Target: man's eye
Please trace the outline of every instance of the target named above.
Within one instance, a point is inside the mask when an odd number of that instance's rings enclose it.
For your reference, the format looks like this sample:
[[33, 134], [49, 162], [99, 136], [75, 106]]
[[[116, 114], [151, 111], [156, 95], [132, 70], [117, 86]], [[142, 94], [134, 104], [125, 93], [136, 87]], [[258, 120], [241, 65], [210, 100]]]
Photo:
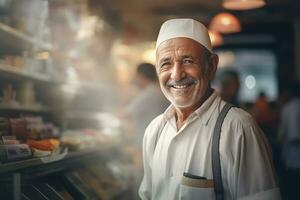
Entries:
[[171, 63], [169, 62], [165, 62], [161, 64], [160, 67], [161, 68], [166, 67], [171, 65]]
[[194, 61], [191, 59], [183, 59], [182, 63], [186, 65], [190, 64], [194, 64]]

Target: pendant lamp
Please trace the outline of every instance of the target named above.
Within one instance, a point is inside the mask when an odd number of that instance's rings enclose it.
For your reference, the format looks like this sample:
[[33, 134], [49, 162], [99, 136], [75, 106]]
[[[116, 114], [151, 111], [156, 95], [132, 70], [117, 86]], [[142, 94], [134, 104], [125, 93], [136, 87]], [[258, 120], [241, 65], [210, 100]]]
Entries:
[[209, 36], [213, 47], [219, 46], [223, 44], [224, 42], [224, 40], [221, 34], [215, 31], [211, 30], [207, 31], [209, 32]]
[[234, 10], [246, 10], [259, 8], [265, 6], [266, 4], [265, 0], [223, 0], [222, 6], [227, 9]]
[[240, 32], [241, 30], [241, 26], [239, 21], [234, 15], [227, 13], [221, 13], [219, 14], [218, 14], [214, 17], [213, 18], [210, 24], [209, 29], [212, 30], [225, 34], [232, 33]]

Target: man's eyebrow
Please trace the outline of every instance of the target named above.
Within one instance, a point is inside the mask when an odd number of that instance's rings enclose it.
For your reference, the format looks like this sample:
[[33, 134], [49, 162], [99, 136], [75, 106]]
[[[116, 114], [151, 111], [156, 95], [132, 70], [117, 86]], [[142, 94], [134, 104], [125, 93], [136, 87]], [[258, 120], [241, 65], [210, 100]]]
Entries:
[[159, 63], [167, 62], [171, 60], [171, 58], [170, 57], [166, 57], [161, 59], [160, 58]]
[[179, 57], [182, 59], [189, 58], [193, 59], [195, 58], [191, 55], [183, 55]]

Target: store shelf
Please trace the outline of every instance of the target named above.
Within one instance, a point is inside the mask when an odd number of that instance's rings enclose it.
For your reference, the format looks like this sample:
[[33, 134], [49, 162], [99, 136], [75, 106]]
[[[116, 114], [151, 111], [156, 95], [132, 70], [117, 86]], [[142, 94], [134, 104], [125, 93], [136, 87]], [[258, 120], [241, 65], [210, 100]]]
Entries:
[[68, 111], [64, 114], [64, 118], [70, 120], [75, 120], [73, 119], [80, 120], [98, 120], [102, 118], [102, 114], [101, 112], [97, 112], [93, 111], [94, 112], [90, 112], [84, 111], [86, 112], [78, 111]]
[[13, 54], [19, 54], [26, 50], [31, 49], [35, 47], [38, 49], [49, 50], [52, 48], [50, 44], [41, 41], [27, 35], [13, 28], [2, 23], [0, 23], [0, 41], [1, 45], [0, 49], [0, 53]]
[[19, 68], [11, 66], [5, 66], [2, 64], [0, 64], [0, 76], [18, 80], [31, 80], [40, 82], [51, 83], [57, 83], [52, 80], [51, 80], [49, 76], [45, 76], [36, 74], [28, 73], [30, 72], [21, 71]]
[[70, 152], [63, 158], [59, 160], [56, 160], [52, 162], [45, 163], [42, 158], [34, 158], [20, 161], [2, 164], [0, 164], [0, 174], [4, 174], [8, 175], [10, 173], [15, 173], [27, 171], [37, 173], [53, 173], [53, 171], [58, 171], [64, 169], [62, 168], [66, 168], [74, 166], [76, 162], [83, 163], [81, 162], [88, 158], [99, 154], [102, 153], [101, 157], [102, 156], [103, 156], [113, 148], [111, 145], [100, 145], [99, 147], [95, 148], [87, 149], [74, 152]]
[[4, 104], [0, 104], [0, 110], [13, 111], [20, 112], [18, 111], [35, 112], [48, 112], [52, 111], [52, 109], [48, 107], [44, 106], [28, 106], [18, 105]]

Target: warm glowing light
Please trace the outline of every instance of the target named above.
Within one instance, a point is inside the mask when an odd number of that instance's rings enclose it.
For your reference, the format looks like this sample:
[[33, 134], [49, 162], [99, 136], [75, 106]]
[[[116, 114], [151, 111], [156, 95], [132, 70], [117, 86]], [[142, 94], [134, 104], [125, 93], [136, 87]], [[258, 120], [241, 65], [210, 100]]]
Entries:
[[217, 15], [212, 19], [209, 29], [212, 30], [222, 33], [226, 34], [230, 33], [239, 32], [241, 31], [241, 26], [239, 21], [236, 17], [231, 14], [227, 13], [221, 13]]
[[262, 7], [266, 5], [266, 2], [263, 0], [223, 0], [222, 6], [227, 9], [236, 10], [245, 10], [254, 9]]
[[148, 49], [150, 50], [146, 50], [143, 54], [143, 59], [145, 62], [149, 62], [150, 63], [155, 64], [156, 56], [156, 54], [155, 49]]
[[38, 53], [37, 53], [35, 57], [37, 57], [35, 58], [41, 60], [45, 60], [49, 59], [49, 52], [40, 52]]
[[230, 19], [228, 17], [224, 17], [223, 19], [222, 17], [222, 23], [226, 25], [229, 25], [230, 23]]
[[78, 40], [82, 40], [89, 37], [93, 36], [97, 28], [98, 31], [104, 28], [104, 24], [103, 20], [100, 19], [96, 16], [89, 16], [87, 17], [83, 17], [81, 20], [79, 29], [77, 34], [77, 38]]
[[213, 47], [219, 46], [223, 44], [224, 42], [223, 38], [221, 34], [215, 31], [211, 30], [209, 30], [209, 36]]

